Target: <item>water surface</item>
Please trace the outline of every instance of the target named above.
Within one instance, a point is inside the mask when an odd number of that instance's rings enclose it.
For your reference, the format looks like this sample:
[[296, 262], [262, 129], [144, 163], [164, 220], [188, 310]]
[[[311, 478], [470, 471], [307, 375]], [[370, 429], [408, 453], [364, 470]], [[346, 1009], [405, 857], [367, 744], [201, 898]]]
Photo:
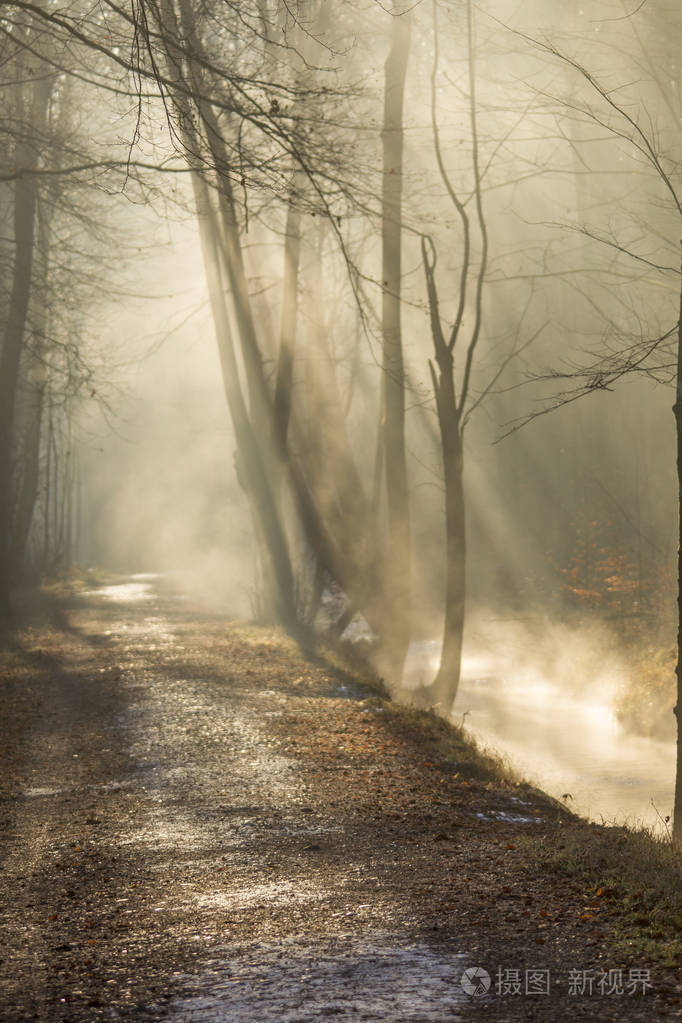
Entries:
[[[568, 806], [594, 820], [665, 829], [665, 817], [673, 813], [676, 743], [629, 734], [620, 726], [612, 710], [613, 687], [605, 682], [604, 664], [594, 665], [594, 680], [584, 680], [579, 692], [567, 691], [566, 677], [544, 678], [527, 660], [516, 667], [511, 659], [507, 673], [497, 653], [465, 650], [462, 679], [451, 719], [462, 724], [483, 745], [503, 754], [522, 774], [557, 798], [564, 798]], [[439, 643], [422, 641], [411, 646], [407, 675], [408, 685], [430, 678], [438, 663]]]

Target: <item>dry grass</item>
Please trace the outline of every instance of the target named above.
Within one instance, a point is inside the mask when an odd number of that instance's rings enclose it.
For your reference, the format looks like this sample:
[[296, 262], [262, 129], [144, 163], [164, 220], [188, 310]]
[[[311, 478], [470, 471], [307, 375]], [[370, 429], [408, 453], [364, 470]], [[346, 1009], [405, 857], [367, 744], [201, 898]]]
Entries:
[[616, 944], [629, 958], [660, 961], [669, 966], [682, 965], [682, 852], [667, 838], [659, 838], [645, 830], [633, 831], [620, 827], [610, 827], [576, 822], [563, 826], [552, 838], [533, 850], [545, 867], [567, 876], [580, 878], [593, 893], [594, 899], [606, 901]]

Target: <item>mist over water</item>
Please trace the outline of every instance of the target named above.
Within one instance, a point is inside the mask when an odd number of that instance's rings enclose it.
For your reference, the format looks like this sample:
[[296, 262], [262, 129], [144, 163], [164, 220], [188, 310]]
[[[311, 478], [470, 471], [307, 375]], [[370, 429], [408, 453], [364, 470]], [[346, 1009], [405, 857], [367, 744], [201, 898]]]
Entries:
[[[581, 630], [546, 622], [542, 625], [479, 617], [467, 628], [460, 688], [451, 713], [451, 721], [464, 726], [482, 747], [503, 756], [511, 768], [558, 799], [569, 808], [595, 821], [647, 827], [663, 835], [666, 831], [665, 818], [672, 815], [676, 750], [672, 714], [667, 738], [651, 738], [634, 734], [617, 721], [617, 697], [628, 669], [603, 628]], [[438, 640], [412, 643], [403, 685], [411, 689], [437, 668], [440, 652]]]

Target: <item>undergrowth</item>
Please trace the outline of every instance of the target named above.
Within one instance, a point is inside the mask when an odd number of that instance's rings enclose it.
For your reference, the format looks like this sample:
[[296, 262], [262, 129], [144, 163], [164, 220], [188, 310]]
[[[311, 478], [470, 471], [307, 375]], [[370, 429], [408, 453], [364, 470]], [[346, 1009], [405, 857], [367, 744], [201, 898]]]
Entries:
[[588, 887], [594, 908], [609, 918], [616, 947], [630, 959], [653, 960], [672, 966], [682, 965], [682, 852], [667, 838], [660, 838], [645, 830], [633, 831], [627, 829], [576, 822], [562, 825], [559, 831], [539, 845], [532, 844], [533, 850], [545, 867], [562, 875], [581, 879]]

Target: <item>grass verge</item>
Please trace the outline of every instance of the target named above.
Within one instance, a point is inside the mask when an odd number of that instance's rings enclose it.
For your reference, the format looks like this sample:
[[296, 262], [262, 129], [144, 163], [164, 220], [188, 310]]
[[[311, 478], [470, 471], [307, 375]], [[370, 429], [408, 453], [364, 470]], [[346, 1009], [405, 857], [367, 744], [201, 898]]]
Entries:
[[645, 830], [633, 831], [623, 827], [610, 827], [578, 821], [561, 826], [554, 835], [539, 844], [532, 843], [531, 848], [543, 867], [563, 876], [580, 879], [588, 890], [594, 912], [600, 912], [609, 919], [615, 946], [630, 960], [657, 961], [672, 967], [682, 965], [682, 856], [668, 838], [660, 838]]

